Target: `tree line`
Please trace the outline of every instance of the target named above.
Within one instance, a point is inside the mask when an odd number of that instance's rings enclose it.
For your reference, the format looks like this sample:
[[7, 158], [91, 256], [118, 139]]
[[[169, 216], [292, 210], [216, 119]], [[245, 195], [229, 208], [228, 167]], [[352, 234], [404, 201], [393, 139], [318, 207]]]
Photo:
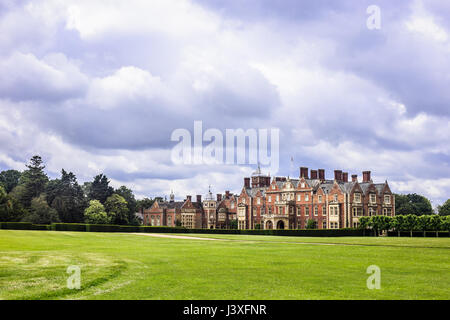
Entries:
[[143, 208], [148, 208], [153, 204], [154, 199], [145, 198], [141, 200], [136, 200], [132, 190], [125, 186], [115, 189], [110, 185], [110, 181], [103, 173], [94, 177], [93, 181], [80, 185], [74, 173], [61, 169], [61, 178], [50, 179], [44, 170], [45, 166], [41, 157], [37, 155], [32, 157], [23, 172], [16, 170], [8, 170], [0, 172], [0, 221], [19, 222], [31, 222], [35, 224], [49, 224], [54, 222], [132, 225], [138, 225], [142, 223], [136, 213]]
[[412, 236], [413, 231], [423, 231], [425, 236], [425, 231], [432, 231], [436, 232], [441, 231], [450, 231], [450, 216], [430, 215], [423, 215], [419, 216], [413, 214], [399, 215], [393, 217], [387, 216], [370, 216], [372, 217], [364, 216], [359, 218], [359, 228], [364, 230], [368, 229], [372, 229], [377, 236], [380, 232], [393, 230], [399, 233], [402, 231], [409, 231], [411, 236]]

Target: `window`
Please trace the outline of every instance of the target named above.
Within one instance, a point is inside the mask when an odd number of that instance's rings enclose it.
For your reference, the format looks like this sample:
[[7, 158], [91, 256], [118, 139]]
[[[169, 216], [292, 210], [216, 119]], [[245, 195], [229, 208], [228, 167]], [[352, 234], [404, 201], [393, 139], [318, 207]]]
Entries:
[[273, 184], [272, 187], [273, 191], [276, 187], [275, 184]]
[[334, 194], [334, 201], [337, 202], [338, 200], [338, 195], [336, 194]]
[[370, 203], [376, 203], [376, 195], [372, 193], [370, 195]]
[[389, 204], [390, 204], [390, 196], [389, 195], [385, 195], [384, 198], [384, 203]]
[[231, 208], [234, 209], [234, 205], [235, 206], [233, 201], [231, 204]]
[[300, 216], [301, 214], [301, 208], [299, 207], [297, 207], [297, 215]]
[[271, 200], [271, 196], [268, 196], [268, 202], [269, 202], [273, 201]]
[[326, 221], [323, 221], [323, 225], [322, 228], [325, 229], [327, 228], [326, 223]]
[[279, 195], [276, 196], [276, 200], [278, 203], [279, 199]]
[[305, 207], [305, 216], [309, 216], [309, 207], [307, 207], [309, 206]]
[[322, 195], [318, 195], [318, 202], [321, 203], [322, 203]]
[[374, 208], [370, 207], [369, 208], [369, 212], [368, 210], [369, 216], [373, 216], [376, 215], [376, 212]]
[[246, 203], [246, 199], [244, 197], [242, 200], [243, 205], [244, 204]]
[[301, 196], [299, 193], [297, 196], [297, 201], [301, 202], [299, 201], [301, 201]]
[[318, 208], [316, 205], [314, 208], [314, 216], [318, 216]]
[[258, 196], [257, 201], [258, 206], [260, 203], [260, 198]]
[[355, 193], [354, 196], [354, 202], [357, 203], [361, 203], [361, 194], [359, 193]]
[[324, 205], [322, 208], [322, 215], [325, 216], [326, 216], [327, 212], [326, 214], [326, 208]]
[[303, 181], [301, 184], [301, 188], [305, 188], [305, 183]]
[[361, 207], [354, 207], [352, 208], [353, 214], [354, 217], [358, 217], [363, 215], [363, 211]]
[[309, 201], [309, 195], [307, 194], [305, 194], [305, 201]]

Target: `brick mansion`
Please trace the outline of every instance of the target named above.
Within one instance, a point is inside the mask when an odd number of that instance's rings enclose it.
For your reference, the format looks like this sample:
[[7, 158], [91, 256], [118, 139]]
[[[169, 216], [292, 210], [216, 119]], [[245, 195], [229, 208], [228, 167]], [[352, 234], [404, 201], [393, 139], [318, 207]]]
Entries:
[[244, 177], [244, 184], [239, 195], [227, 192], [213, 196], [210, 190], [205, 198], [197, 194], [195, 202], [189, 194], [184, 201], [175, 201], [175, 195], [171, 193], [169, 201], [155, 201], [151, 207], [142, 211], [144, 225], [159, 226], [182, 226], [186, 228], [206, 228], [271, 229], [305, 229], [308, 225], [318, 229], [332, 229], [358, 227], [359, 218], [363, 216], [384, 215], [395, 216], [395, 198], [386, 180], [384, 183], [374, 183], [371, 178], [371, 171], [364, 171], [362, 181], [358, 181], [358, 176], [354, 174], [349, 182], [348, 173], [341, 170], [334, 170], [334, 179], [325, 179], [325, 169], [309, 170], [305, 167], [300, 167], [300, 178], [294, 179], [287, 177], [271, 177], [262, 173], [259, 168], [249, 177]]

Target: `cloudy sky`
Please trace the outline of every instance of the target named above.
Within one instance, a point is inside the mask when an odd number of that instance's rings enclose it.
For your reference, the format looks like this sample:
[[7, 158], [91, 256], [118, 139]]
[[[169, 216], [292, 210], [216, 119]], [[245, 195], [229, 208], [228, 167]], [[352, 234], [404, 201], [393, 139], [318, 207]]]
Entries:
[[[101, 172], [106, 173], [116, 187], [123, 184], [133, 189], [138, 197], [164, 195], [174, 190], [179, 199], [188, 194], [205, 194], [210, 183], [214, 193], [228, 189], [237, 192], [241, 189], [243, 176], [251, 173], [255, 168], [247, 165], [175, 165], [171, 160], [171, 151], [175, 144], [169, 139], [174, 129], [181, 128], [192, 130], [194, 121], [202, 120], [204, 129], [280, 128], [280, 175], [298, 176], [298, 167], [325, 168], [327, 177], [332, 178], [334, 169], [341, 169], [352, 174], [371, 169], [374, 182], [388, 180], [394, 192], [423, 194], [431, 198], [434, 206], [450, 197], [450, 2], [437, 0], [415, 1], [339, 0], [302, 1], [238, 0], [152, 0], [102, 1], [90, 0], [38, 1], [0, 0], [0, 169], [22, 169], [32, 155], [39, 154], [45, 159], [49, 176], [58, 177], [61, 168], [73, 171], [81, 182], [88, 181]], [[377, 4], [381, 10], [381, 30], [369, 30], [366, 25], [368, 5]]]

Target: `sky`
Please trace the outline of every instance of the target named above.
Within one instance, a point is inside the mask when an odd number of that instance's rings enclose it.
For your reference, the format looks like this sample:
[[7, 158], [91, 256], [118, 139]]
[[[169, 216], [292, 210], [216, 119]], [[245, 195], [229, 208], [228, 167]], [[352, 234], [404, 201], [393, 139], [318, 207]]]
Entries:
[[[62, 168], [75, 173], [81, 183], [92, 180], [95, 175], [105, 172], [114, 187], [125, 185], [132, 189], [138, 198], [168, 195], [172, 189], [179, 200], [187, 195], [206, 194], [210, 184], [212, 193], [240, 192], [244, 177], [255, 171], [255, 165], [245, 164], [176, 164], [171, 159], [171, 153], [176, 143], [169, 138], [177, 127], [193, 131], [194, 121], [202, 121], [204, 129], [261, 129], [280, 128], [279, 150], [280, 168], [277, 174], [298, 178], [300, 166], [325, 169], [327, 178], [333, 179], [333, 170], [340, 169], [362, 178], [362, 171], [370, 169], [374, 183], [388, 181], [393, 193], [421, 193], [431, 199], [433, 206], [442, 204], [450, 194], [450, 1], [318, 0], [314, 1], [226, 0], [88, 0], [40, 1], [0, 0], [0, 169], [22, 169], [34, 153], [43, 156], [49, 176], [58, 177]], [[380, 7], [380, 29], [369, 29], [367, 9], [371, 4]]]

